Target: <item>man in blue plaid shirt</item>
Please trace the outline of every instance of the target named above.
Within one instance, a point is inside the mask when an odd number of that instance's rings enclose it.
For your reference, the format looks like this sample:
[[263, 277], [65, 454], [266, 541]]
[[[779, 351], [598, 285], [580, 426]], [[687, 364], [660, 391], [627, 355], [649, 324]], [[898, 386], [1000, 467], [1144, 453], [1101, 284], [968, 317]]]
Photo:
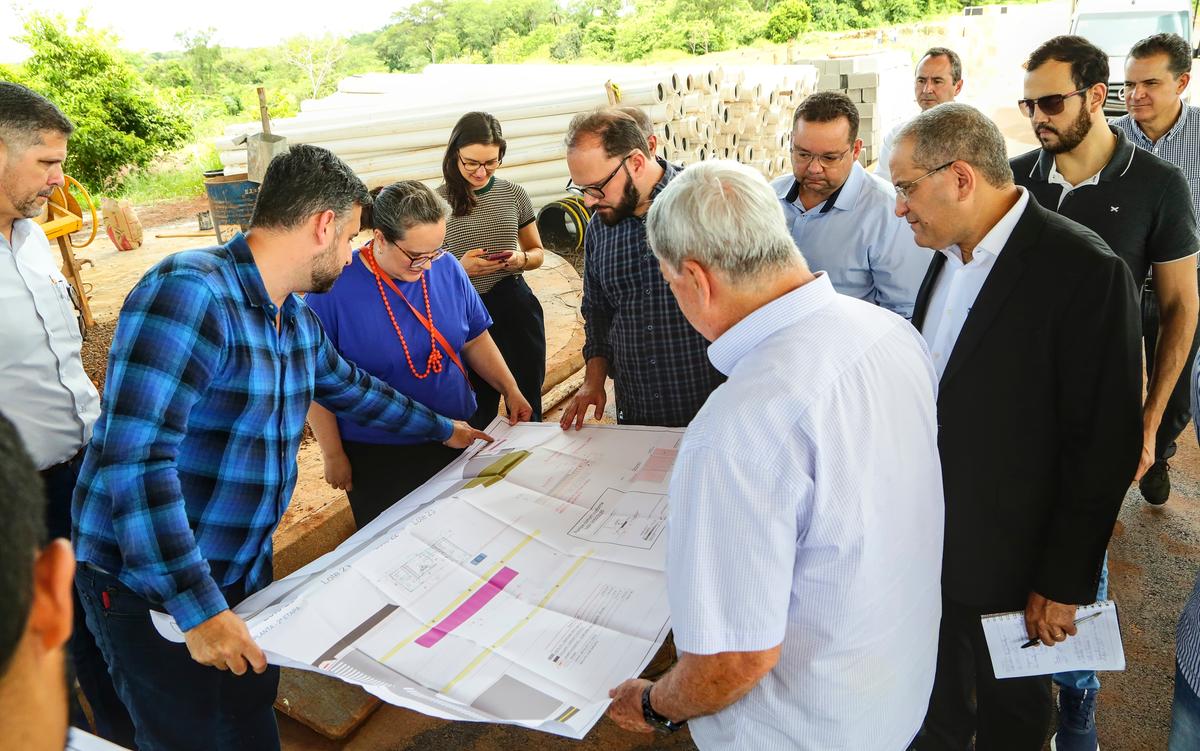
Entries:
[[645, 217], [654, 198], [681, 169], [653, 156], [643, 131], [628, 113], [609, 109], [578, 115], [569, 126], [567, 162], [573, 185], [568, 188], [583, 196], [585, 204], [595, 212], [586, 229], [582, 311], [585, 322], [585, 381], [560, 418], [562, 427], [582, 427], [589, 405], [600, 420], [606, 403], [605, 381], [613, 376], [618, 423], [674, 427], [686, 426], [724, 378], [712, 365], [707, 354], [708, 342], [692, 328], [680, 310], [660, 270], [646, 237]]
[[[271, 535], [283, 515], [297, 479], [296, 456], [308, 407], [313, 401], [363, 424], [463, 447], [486, 434], [431, 412], [340, 357], [297, 292], [328, 290], [352, 256], [350, 242], [359, 230], [361, 207], [370, 200], [366, 188], [345, 163], [324, 149], [301, 145], [273, 161], [262, 184], [249, 231], [221, 246], [172, 255], [151, 269], [132, 290], [124, 304], [110, 354], [102, 411], [82, 467], [73, 506], [74, 538], [80, 569], [76, 579], [89, 626], [102, 650], [119, 695], [133, 717], [139, 749], [270, 749], [280, 747], [273, 709], [279, 676], [229, 606], [271, 582]], [[166, 641], [153, 629], [149, 610], [166, 610], [185, 634], [186, 647]]]

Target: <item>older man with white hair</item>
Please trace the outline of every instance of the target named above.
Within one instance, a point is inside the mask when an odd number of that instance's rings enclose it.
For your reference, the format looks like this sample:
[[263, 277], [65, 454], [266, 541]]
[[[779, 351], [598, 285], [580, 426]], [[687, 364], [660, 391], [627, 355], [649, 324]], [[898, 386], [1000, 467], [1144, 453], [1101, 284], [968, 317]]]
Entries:
[[907, 322], [873, 305], [836, 293], [825, 273], [813, 274], [790, 237], [779, 202], [761, 175], [733, 162], [707, 162], [685, 170], [659, 195], [649, 213], [647, 231], [661, 269], [688, 321], [711, 343], [707, 355], [728, 381], [714, 392], [688, 427], [671, 481], [668, 531], [668, 589], [679, 663], [656, 683], [630, 679], [613, 690], [610, 715], [626, 729], [671, 731], [687, 720], [700, 749], [906, 749], [921, 725], [933, 681], [939, 617], [943, 506], [935, 420], [936, 376], [920, 336]]

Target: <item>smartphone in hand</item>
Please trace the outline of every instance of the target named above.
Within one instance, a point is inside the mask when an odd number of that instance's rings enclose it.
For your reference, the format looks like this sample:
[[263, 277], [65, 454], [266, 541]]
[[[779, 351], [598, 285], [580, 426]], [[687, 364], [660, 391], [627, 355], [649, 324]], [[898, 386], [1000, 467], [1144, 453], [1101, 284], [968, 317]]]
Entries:
[[489, 261], [505, 261], [513, 255], [513, 251], [493, 251], [482, 254], [480, 257]]

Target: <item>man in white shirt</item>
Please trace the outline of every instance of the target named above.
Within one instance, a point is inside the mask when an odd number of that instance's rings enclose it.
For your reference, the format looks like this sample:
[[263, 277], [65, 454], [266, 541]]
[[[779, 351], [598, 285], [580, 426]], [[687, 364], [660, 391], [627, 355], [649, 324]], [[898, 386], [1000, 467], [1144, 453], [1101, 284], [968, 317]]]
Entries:
[[[941, 103], [954, 101], [961, 92], [963, 85], [961, 59], [957, 53], [946, 47], [933, 47], [926, 51], [917, 64], [914, 77], [915, 101], [923, 112]], [[884, 137], [879, 152], [875, 175], [887, 182], [892, 182], [889, 163], [897, 134], [907, 121], [895, 125]]]
[[837, 292], [879, 305], [906, 318], [911, 317], [916, 294], [932, 255], [929, 250], [917, 247], [904, 221], [894, 215], [894, 193], [891, 185], [868, 173], [857, 161], [864, 142], [858, 137], [859, 115], [855, 104], [841, 92], [819, 92], [808, 97], [795, 109], [790, 137], [793, 173], [772, 181], [793, 237], [812, 271], [824, 271]]
[[[99, 413], [99, 396], [81, 364], [82, 338], [68, 282], [55, 264], [44, 231], [31, 219], [41, 213], [54, 189], [64, 183], [62, 167], [73, 125], [50, 101], [23, 86], [0, 81], [0, 311], [0, 403], [20, 435], [42, 475], [47, 501], [45, 522], [51, 539], [70, 537], [72, 497], [83, 451]], [[71, 645], [72, 662], [101, 735], [125, 745], [133, 745], [133, 726], [115, 693], [105, 663], [82, 619], [82, 608], [76, 607], [76, 626]], [[81, 723], [83, 715], [74, 706], [74, 720]]]
[[935, 414], [935, 376], [917, 331], [897, 316], [835, 292], [826, 274], [812, 275], [782, 223], [782, 209], [762, 175], [734, 162], [715, 161], [692, 166], [661, 193], [648, 214], [647, 231], [660, 268], [687, 319], [711, 344], [708, 357], [729, 380], [714, 392], [688, 427], [671, 480], [666, 575], [679, 662], [657, 683], [632, 679], [613, 689], [612, 717], [633, 731], [670, 730], [686, 720], [699, 749], [905, 750], [921, 724], [932, 683], [940, 607], [939, 576], [943, 512]]
[[1105, 550], [1141, 448], [1141, 363], [1136, 291], [1128, 268], [1095, 234], [1045, 208], [1014, 183], [1003, 137], [996, 125], [970, 106], [949, 102], [920, 114], [900, 132], [891, 163], [897, 194], [897, 212], [908, 221], [920, 246], [938, 249], [918, 296], [912, 322], [929, 344], [939, 378], [938, 419], [946, 521], [942, 573], [942, 615], [936, 677], [919, 751], [958, 751], [972, 747], [1010, 751], [1040, 751], [1048, 733], [1051, 712], [1049, 676], [996, 680], [979, 617], [996, 612], [1023, 611], [1028, 635], [1050, 646], [1075, 634], [1075, 606], [1094, 602]]

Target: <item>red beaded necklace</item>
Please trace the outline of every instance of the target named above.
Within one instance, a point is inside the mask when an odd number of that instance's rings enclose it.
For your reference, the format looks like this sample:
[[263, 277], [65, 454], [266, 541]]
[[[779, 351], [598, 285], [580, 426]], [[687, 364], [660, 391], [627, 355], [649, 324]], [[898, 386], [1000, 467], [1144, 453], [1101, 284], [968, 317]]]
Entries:
[[441, 373], [443, 369], [443, 356], [436, 345], [432, 313], [425, 272], [421, 272], [420, 278], [424, 299], [426, 318], [430, 335], [430, 354], [426, 362], [426, 370], [422, 373], [418, 372], [413, 362], [407, 343], [384, 291], [384, 278], [395, 293], [411, 308], [411, 304], [390, 278], [382, 273], [373, 255], [373, 241], [369, 241], [359, 252], [374, 276], [380, 296], [395, 331], [401, 343], [410, 370], [417, 379], [424, 379], [432, 373]]

